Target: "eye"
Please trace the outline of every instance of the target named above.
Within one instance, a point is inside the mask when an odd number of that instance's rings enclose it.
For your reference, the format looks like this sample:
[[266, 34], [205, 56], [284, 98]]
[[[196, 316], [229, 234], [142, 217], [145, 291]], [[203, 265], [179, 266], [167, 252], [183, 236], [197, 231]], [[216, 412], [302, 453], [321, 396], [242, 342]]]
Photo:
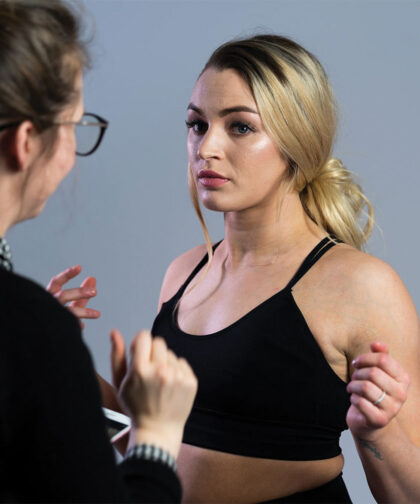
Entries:
[[185, 121], [187, 128], [193, 130], [193, 132], [199, 135], [203, 134], [207, 131], [208, 125], [204, 121], [196, 119], [196, 120], [189, 121]]
[[249, 133], [250, 132], [254, 132], [255, 130], [252, 126], [248, 124], [243, 122], [238, 121], [231, 124], [231, 129], [235, 131], [235, 133], [241, 136], [243, 136]]

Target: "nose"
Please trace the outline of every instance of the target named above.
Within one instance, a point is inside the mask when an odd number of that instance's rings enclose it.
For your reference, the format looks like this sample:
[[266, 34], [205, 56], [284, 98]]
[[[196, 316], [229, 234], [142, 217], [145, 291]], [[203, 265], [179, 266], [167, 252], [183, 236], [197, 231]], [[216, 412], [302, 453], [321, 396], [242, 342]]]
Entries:
[[197, 147], [197, 153], [198, 157], [204, 160], [213, 159], [221, 159], [223, 156], [222, 139], [220, 133], [218, 133], [216, 129], [210, 127], [201, 138], [199, 143]]

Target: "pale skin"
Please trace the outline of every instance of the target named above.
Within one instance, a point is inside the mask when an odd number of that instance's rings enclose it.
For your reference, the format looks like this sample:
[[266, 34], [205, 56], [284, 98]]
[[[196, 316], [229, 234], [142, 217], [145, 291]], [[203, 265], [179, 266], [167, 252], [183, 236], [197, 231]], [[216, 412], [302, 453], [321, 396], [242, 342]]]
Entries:
[[[192, 94], [188, 122], [195, 122], [188, 135], [188, 156], [200, 199], [207, 208], [225, 213], [225, 239], [216, 250], [213, 264], [208, 274], [180, 303], [177, 321], [183, 331], [199, 336], [217, 331], [231, 324], [286, 285], [306, 255], [325, 234], [306, 217], [296, 193], [286, 193], [282, 177], [286, 169], [285, 161], [264, 130], [259, 115], [251, 112], [236, 112], [224, 115], [222, 111], [242, 105], [256, 111], [256, 104], [246, 84], [235, 72], [209, 69], [199, 79]], [[420, 496], [417, 468], [420, 462], [420, 429], [417, 419], [420, 403], [420, 371], [419, 321], [413, 304], [398, 275], [386, 263], [346, 245], [336, 245], [294, 286], [293, 295], [325, 357], [338, 376], [347, 382], [352, 404], [346, 419], [354, 437], [374, 496], [380, 502], [419, 502]], [[254, 459], [183, 445], [179, 460], [180, 473], [184, 484], [185, 502], [258, 502], [300, 491], [323, 484], [340, 473], [343, 461], [341, 456], [325, 461], [294, 462]], [[161, 302], [170, 298], [205, 253], [204, 247], [198, 247], [177, 258], [168, 269], [161, 292]], [[230, 180], [223, 187], [205, 188], [196, 176], [202, 168], [212, 169]], [[386, 391], [386, 398], [375, 407], [372, 403], [381, 396], [382, 390]]]
[[[177, 358], [162, 339], [152, 337], [149, 331], [140, 331], [133, 340], [130, 347], [130, 356], [127, 361], [124, 341], [119, 330], [112, 330], [111, 335], [112, 348], [111, 360], [115, 389], [106, 384], [118, 409], [122, 408], [132, 419], [129, 446], [139, 443], [148, 443], [161, 447], [176, 458], [180, 447], [184, 425], [190, 412], [197, 389], [197, 380], [186, 360]], [[24, 121], [13, 129], [6, 130], [0, 134], [0, 236], [4, 236], [8, 229], [17, 223], [37, 216], [60, 183], [70, 171], [75, 161], [76, 143], [74, 125], [67, 122], [78, 122], [83, 114], [82, 76], [80, 74], [75, 83], [78, 98], [75, 103], [69, 104], [56, 118], [57, 139], [52, 152], [45, 150], [41, 137], [30, 120]], [[98, 318], [99, 312], [86, 308], [88, 300], [96, 294], [96, 281], [94, 277], [87, 277], [79, 288], [63, 289], [65, 284], [80, 273], [81, 267], [75, 266], [52, 278], [47, 288], [62, 304], [67, 306], [78, 318]]]
[[[223, 212], [225, 221], [225, 239], [216, 250], [211, 268], [205, 278], [183, 297], [177, 313], [177, 323], [182, 330], [198, 337], [227, 327], [285, 286], [306, 256], [326, 234], [306, 216], [296, 192], [288, 191], [287, 162], [263, 127], [254, 99], [246, 83], [232, 70], [217, 71], [209, 68], [199, 79], [193, 91], [189, 111], [188, 154], [193, 177], [202, 204], [211, 210]], [[420, 406], [420, 337], [418, 316], [409, 294], [396, 273], [385, 263], [348, 245], [340, 244], [330, 249], [293, 288], [294, 299], [331, 368], [347, 385], [352, 404], [347, 415], [347, 422], [353, 436], [375, 500], [385, 503], [416, 503], [420, 501], [420, 483], [417, 469], [420, 463], [420, 427], [417, 417]], [[341, 472], [344, 461], [341, 455], [331, 459], [300, 462], [262, 459], [235, 455], [183, 444], [179, 455], [178, 465], [186, 503], [222, 502], [247, 504], [277, 498], [319, 486], [331, 480]], [[171, 298], [206, 252], [205, 246], [198, 246], [175, 259], [166, 272], [159, 304]], [[206, 187], [197, 177], [201, 169], [212, 169], [228, 181], [217, 187]], [[382, 395], [386, 391], [386, 397], [377, 405], [372, 404]]]

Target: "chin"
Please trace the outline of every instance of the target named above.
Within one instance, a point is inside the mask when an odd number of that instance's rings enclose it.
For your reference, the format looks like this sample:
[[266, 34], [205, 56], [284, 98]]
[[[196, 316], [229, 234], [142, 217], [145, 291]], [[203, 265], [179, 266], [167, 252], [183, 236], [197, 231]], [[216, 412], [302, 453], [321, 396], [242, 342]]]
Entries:
[[21, 220], [27, 220], [35, 218], [39, 216], [44, 209], [46, 204], [46, 202], [44, 202], [42, 203], [36, 207], [32, 208], [31, 212], [25, 217]]
[[226, 213], [225, 212], [239, 211], [243, 209], [244, 208], [239, 208], [231, 203], [225, 203], [221, 201], [218, 201], [212, 198], [209, 198], [205, 199], [200, 199], [202, 205], [207, 209], [213, 211]]

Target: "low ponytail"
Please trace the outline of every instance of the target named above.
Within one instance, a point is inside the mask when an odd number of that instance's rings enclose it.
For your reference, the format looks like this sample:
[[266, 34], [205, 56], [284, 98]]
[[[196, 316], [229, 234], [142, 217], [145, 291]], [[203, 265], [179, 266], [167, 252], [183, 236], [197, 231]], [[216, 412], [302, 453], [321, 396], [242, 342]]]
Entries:
[[[354, 180], [350, 171], [336, 158], [330, 158], [311, 181], [307, 183], [300, 193], [300, 197], [303, 207], [312, 220], [334, 237], [360, 250], [369, 238], [374, 225], [374, 213], [372, 205], [364, 194], [361, 187]], [[364, 215], [365, 223], [360, 223]]]

